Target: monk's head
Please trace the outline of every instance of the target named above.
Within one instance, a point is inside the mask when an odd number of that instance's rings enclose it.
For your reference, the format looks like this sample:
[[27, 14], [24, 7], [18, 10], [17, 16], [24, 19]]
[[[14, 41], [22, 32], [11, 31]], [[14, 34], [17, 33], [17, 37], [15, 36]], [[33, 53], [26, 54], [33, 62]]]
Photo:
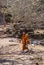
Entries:
[[25, 32], [23, 30], [23, 35], [25, 35]]

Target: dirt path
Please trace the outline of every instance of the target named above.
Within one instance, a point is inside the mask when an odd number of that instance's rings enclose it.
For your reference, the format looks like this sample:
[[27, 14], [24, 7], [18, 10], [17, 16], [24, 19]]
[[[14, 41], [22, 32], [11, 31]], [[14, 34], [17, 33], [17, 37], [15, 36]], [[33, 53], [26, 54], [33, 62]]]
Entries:
[[38, 45], [32, 46], [34, 45], [29, 45], [29, 48], [32, 48], [36, 50], [44, 51], [44, 46]]
[[[30, 45], [28, 45], [30, 51], [30, 49], [34, 50], [34, 53], [32, 53], [30, 54], [30, 52], [29, 53], [24, 53], [24, 54], [21, 53], [22, 45], [17, 39], [14, 39], [14, 38], [6, 38], [6, 39], [0, 39], [0, 46], [1, 48], [0, 48], [0, 52], [1, 54], [0, 54], [0, 65], [36, 65], [37, 62], [39, 65], [44, 65], [44, 47], [40, 45], [36, 45], [34, 46], [30, 44]], [[2, 46], [3, 46], [3, 47]], [[36, 53], [35, 53], [36, 52]], [[20, 53], [21, 53], [21, 54]]]

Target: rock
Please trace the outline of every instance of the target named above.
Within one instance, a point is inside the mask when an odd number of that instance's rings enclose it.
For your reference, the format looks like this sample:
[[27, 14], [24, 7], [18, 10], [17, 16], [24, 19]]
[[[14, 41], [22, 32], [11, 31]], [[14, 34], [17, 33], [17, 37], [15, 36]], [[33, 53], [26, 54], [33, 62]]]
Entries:
[[12, 63], [6, 62], [7, 63], [3, 63], [3, 65], [12, 65]]
[[[36, 28], [38, 26], [39, 28], [41, 25], [40, 24], [43, 23], [44, 20], [44, 12], [43, 12], [44, 11], [44, 5], [43, 4], [44, 4], [44, 1], [43, 0], [37, 0], [35, 1], [35, 0], [26, 0], [26, 1], [25, 0], [12, 0], [11, 1], [9, 0], [6, 2], [6, 0], [5, 1], [2, 0], [2, 1], [0, 1], [0, 4], [4, 7], [4, 6], [8, 8], [8, 12], [10, 12], [13, 15], [13, 18], [15, 22], [18, 23], [19, 25], [16, 27], [19, 28], [19, 26], [23, 25], [22, 26], [28, 27], [29, 26], [34, 28], [34, 27]], [[8, 4], [9, 6], [6, 5], [8, 1]], [[9, 7], [9, 6], [11, 6]], [[4, 12], [5, 12], [5, 11]], [[32, 25], [33, 24], [33, 25]]]

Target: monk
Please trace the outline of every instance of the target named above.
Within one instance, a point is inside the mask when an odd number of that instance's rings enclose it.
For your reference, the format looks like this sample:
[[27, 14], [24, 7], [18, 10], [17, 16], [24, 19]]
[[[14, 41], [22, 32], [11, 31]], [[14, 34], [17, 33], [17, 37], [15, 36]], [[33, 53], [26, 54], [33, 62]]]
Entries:
[[25, 34], [25, 32], [23, 32], [22, 39], [22, 51], [27, 50], [29, 50], [27, 45], [29, 42], [28, 33]]

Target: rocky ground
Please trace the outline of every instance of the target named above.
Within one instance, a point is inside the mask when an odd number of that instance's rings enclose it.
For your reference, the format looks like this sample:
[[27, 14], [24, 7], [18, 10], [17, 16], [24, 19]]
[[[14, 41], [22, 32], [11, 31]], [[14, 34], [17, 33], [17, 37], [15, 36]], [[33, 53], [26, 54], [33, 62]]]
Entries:
[[[44, 0], [0, 0], [0, 10], [1, 10], [1, 12], [4, 12], [4, 13], [10, 13], [13, 17], [12, 17], [14, 21], [14, 22], [19, 22], [20, 23], [19, 26], [18, 26], [19, 28], [23, 26], [23, 27], [32, 27], [32, 28], [39, 27], [39, 28], [42, 28], [43, 27], [44, 28]], [[6, 18], [1, 16], [1, 14], [0, 14], [0, 22], [1, 22], [0, 24], [2, 23], [5, 22], [4, 20], [6, 19], [3, 20], [2, 18]], [[6, 8], [4, 9], [4, 8]], [[2, 9], [3, 8], [3, 9]], [[2, 17], [2, 18], [1, 17]], [[32, 25], [33, 24], [33, 25]], [[41, 27], [40, 27], [41, 26]]]
[[38, 45], [33, 46], [33, 45], [30, 44], [29, 46], [28, 44], [29, 52], [25, 53], [27, 52], [22, 53], [21, 50], [22, 52], [21, 48], [22, 50], [22, 45], [19, 41], [18, 39], [10, 38], [5, 38], [7, 39], [3, 38], [1, 39], [0, 40], [0, 65], [44, 65], [44, 46]]

